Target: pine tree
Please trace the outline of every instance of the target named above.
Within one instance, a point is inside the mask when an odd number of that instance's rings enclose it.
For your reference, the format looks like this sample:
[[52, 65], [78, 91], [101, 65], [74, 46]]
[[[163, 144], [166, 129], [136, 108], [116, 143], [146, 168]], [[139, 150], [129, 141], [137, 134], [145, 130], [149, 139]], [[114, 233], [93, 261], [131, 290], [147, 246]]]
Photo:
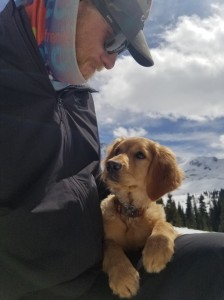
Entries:
[[174, 224], [175, 208], [176, 210], [175, 204], [172, 198], [172, 195], [171, 194], [167, 194], [168, 198], [165, 208], [167, 221], [172, 223], [174, 226], [173, 222]]
[[219, 232], [224, 232], [224, 189], [221, 189], [220, 191], [218, 200], [220, 204], [220, 217]]
[[178, 226], [182, 227], [186, 227], [186, 220], [184, 211], [180, 204], [181, 203], [178, 203], [178, 207], [177, 209], [180, 220], [180, 225]]
[[219, 191], [215, 190], [213, 190], [211, 198], [213, 199], [211, 200], [217, 200], [218, 199]]
[[187, 196], [186, 211], [186, 226], [190, 228], [196, 228], [195, 214], [194, 213], [192, 206], [192, 197], [188, 192]]
[[206, 209], [206, 205], [204, 201], [205, 197], [201, 194], [199, 198], [199, 202], [198, 219], [198, 229], [202, 230], [206, 230], [206, 231], [210, 230], [211, 227], [209, 223], [209, 219], [208, 214]]
[[168, 194], [168, 199], [165, 208], [167, 221], [171, 223], [172, 225], [180, 227], [181, 225], [181, 219], [178, 213], [178, 210], [177, 210], [175, 201], [172, 199], [172, 195], [170, 194]]
[[210, 211], [209, 216], [210, 214], [211, 230], [217, 232], [219, 231], [220, 219], [221, 209], [221, 205], [220, 201], [217, 200], [219, 199], [213, 198], [211, 202]]
[[199, 229], [199, 214], [195, 199], [193, 199], [193, 208], [195, 219], [196, 227], [194, 228]]

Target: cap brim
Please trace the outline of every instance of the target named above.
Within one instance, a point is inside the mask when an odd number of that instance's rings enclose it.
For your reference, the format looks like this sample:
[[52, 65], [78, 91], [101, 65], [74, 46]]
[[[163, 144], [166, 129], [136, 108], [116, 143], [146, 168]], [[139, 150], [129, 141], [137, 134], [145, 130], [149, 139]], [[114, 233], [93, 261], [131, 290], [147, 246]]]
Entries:
[[140, 30], [138, 34], [135, 37], [135, 38], [130, 41], [129, 39], [129, 43], [128, 49], [130, 53], [136, 61], [138, 63], [143, 66], [148, 67], [153, 66], [154, 64], [152, 57], [149, 50], [148, 45], [146, 41], [145, 37], [142, 30]]

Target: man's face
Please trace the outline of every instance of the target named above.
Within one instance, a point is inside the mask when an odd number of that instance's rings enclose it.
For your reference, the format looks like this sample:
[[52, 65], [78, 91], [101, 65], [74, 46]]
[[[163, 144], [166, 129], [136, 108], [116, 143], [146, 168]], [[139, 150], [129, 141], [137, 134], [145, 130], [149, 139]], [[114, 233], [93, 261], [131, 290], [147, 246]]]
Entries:
[[84, 1], [80, 1], [77, 23], [76, 38], [76, 56], [80, 71], [85, 79], [89, 79], [95, 72], [95, 71], [99, 71], [103, 68], [110, 69], [114, 66], [117, 54], [108, 54], [104, 48], [104, 44], [107, 38], [112, 34], [112, 30], [109, 25], [95, 8], [88, 4]]

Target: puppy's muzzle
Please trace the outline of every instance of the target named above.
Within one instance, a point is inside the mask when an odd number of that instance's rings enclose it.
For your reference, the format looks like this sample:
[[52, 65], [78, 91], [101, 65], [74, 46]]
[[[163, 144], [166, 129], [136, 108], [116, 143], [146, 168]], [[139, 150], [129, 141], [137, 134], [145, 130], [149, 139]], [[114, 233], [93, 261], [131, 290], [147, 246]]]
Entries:
[[107, 174], [107, 178], [113, 181], [118, 181], [119, 174], [119, 170], [120, 171], [122, 167], [121, 163], [119, 163], [111, 160], [107, 162], [106, 165]]

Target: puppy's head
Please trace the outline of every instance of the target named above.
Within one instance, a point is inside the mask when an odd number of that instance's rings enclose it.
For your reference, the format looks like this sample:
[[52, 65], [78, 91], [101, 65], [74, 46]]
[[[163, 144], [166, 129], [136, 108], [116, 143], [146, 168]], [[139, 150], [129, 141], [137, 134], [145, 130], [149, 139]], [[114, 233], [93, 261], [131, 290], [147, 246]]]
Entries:
[[114, 194], [121, 194], [125, 192], [130, 193], [138, 191], [147, 194], [148, 198], [153, 201], [157, 200], [167, 193], [175, 189], [180, 185], [183, 178], [183, 172], [178, 166], [174, 155], [170, 149], [145, 138], [120, 138], [115, 141], [108, 149], [106, 158], [104, 162], [104, 170], [102, 176], [102, 178]]

